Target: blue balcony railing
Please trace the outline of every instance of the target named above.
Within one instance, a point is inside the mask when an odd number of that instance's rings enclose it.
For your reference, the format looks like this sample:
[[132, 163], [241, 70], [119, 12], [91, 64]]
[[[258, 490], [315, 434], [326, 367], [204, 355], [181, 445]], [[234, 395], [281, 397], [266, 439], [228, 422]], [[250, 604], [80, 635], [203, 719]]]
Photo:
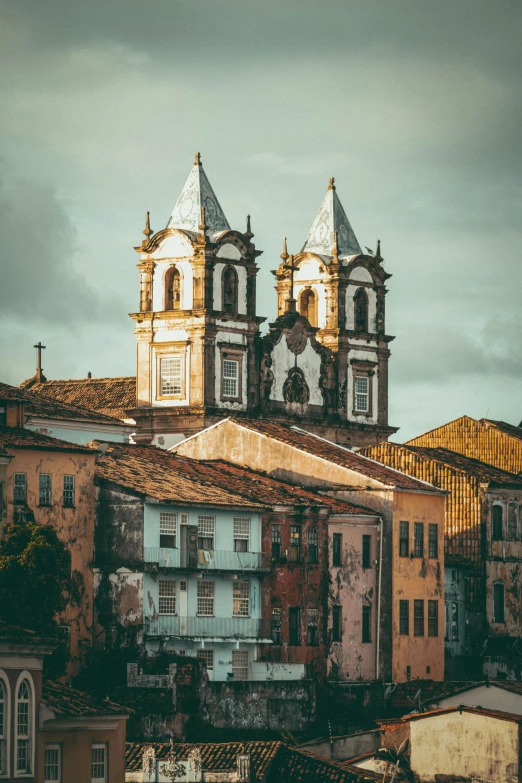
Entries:
[[[209, 552], [204, 550], [197, 550], [197, 561], [193, 567], [197, 570], [260, 571], [269, 570], [271, 562], [270, 554], [264, 553], [225, 551], [214, 550]], [[153, 563], [165, 568], [190, 568], [188, 554], [179, 549], [152, 547], [144, 547], [144, 560], [148, 563]]]
[[164, 616], [150, 617], [145, 617], [145, 633], [151, 637], [164, 636], [184, 638], [190, 637], [195, 638], [255, 639], [268, 638], [268, 624], [260, 619], [245, 618], [197, 617], [184, 617], [165, 615]]

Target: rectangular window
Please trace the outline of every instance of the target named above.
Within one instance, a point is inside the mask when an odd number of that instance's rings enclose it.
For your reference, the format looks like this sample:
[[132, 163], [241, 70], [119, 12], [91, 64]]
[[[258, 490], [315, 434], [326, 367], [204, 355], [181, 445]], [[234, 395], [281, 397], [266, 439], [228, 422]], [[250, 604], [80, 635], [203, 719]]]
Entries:
[[214, 649], [197, 649], [196, 654], [196, 658], [204, 662], [207, 670], [212, 672], [214, 669]]
[[362, 643], [371, 643], [371, 606], [366, 605], [362, 607]]
[[505, 589], [503, 583], [495, 583], [493, 586], [493, 623], [505, 623]]
[[51, 474], [39, 474], [39, 505], [44, 506], [50, 506], [52, 501], [51, 482]]
[[63, 480], [63, 507], [73, 508], [75, 505], [75, 479], [74, 475], [64, 475]]
[[251, 586], [249, 581], [235, 581], [233, 584], [233, 616], [238, 617], [250, 617], [250, 594]]
[[332, 537], [332, 566], [341, 566], [342, 534], [334, 533]]
[[176, 581], [172, 579], [160, 579], [158, 583], [159, 587], [159, 615], [176, 615]]
[[292, 525], [290, 528], [290, 539], [289, 562], [300, 562], [301, 556], [301, 530], [300, 526], [296, 525]]
[[44, 752], [44, 783], [53, 783], [61, 781], [61, 748], [59, 744], [47, 744], [46, 742]]
[[160, 359], [160, 396], [175, 396], [182, 397], [183, 375], [183, 356], [177, 356], [175, 357], [166, 357]]
[[342, 606], [332, 606], [332, 642], [340, 642], [342, 639]]
[[180, 516], [180, 524], [183, 525], [188, 525], [189, 523], [189, 517], [188, 513], [181, 513]]
[[248, 679], [249, 659], [249, 654], [248, 650], [236, 650], [232, 650], [232, 672], [235, 680], [244, 681]]
[[400, 600], [399, 605], [399, 631], [400, 635], [409, 635], [409, 600]]
[[239, 552], [248, 552], [250, 549], [250, 529], [251, 519], [244, 517], [238, 517], [233, 519], [234, 547], [234, 551]]
[[357, 412], [363, 412], [365, 413], [369, 411], [369, 377], [365, 376], [354, 376], [354, 410]]
[[438, 637], [438, 600], [428, 600], [428, 637]]
[[282, 609], [278, 607], [272, 609], [271, 618], [271, 632], [272, 640], [274, 644], [281, 644], [282, 613]]
[[239, 360], [223, 359], [222, 397], [238, 398], [239, 394]]
[[198, 518], [198, 549], [208, 551], [214, 550], [215, 530], [215, 516], [199, 515]]
[[362, 535], [362, 569], [371, 569], [371, 535]]
[[430, 523], [428, 527], [428, 557], [434, 559], [438, 559], [438, 525]]
[[281, 525], [277, 524], [272, 524], [272, 540], [271, 544], [272, 560], [275, 562], [279, 562], [281, 558]]
[[492, 506], [492, 540], [503, 540], [503, 510], [502, 506], [497, 504]]
[[27, 474], [23, 473], [14, 473], [14, 503], [27, 503]]
[[401, 521], [399, 531], [399, 557], [409, 557], [409, 521]]
[[424, 636], [424, 600], [414, 599], [414, 636], [418, 637], [420, 636]]
[[518, 504], [514, 503], [508, 503], [507, 520], [507, 534], [506, 536], [507, 540], [511, 540], [515, 541], [519, 539], [518, 530]]
[[91, 757], [91, 783], [107, 783], [107, 748], [105, 743], [93, 743]]
[[318, 527], [308, 527], [308, 563], [314, 564], [318, 563]]
[[171, 512], [160, 512], [160, 548], [176, 548], [177, 524], [177, 513]]
[[300, 621], [300, 607], [289, 607], [289, 644], [293, 646], [298, 646], [301, 644]]
[[197, 616], [210, 617], [214, 617], [214, 590], [215, 586], [214, 581], [202, 580], [197, 582]]
[[424, 524], [416, 522], [414, 525], [414, 557], [424, 557]]
[[314, 608], [315, 609], [307, 609], [307, 642], [308, 646], [316, 646], [319, 644], [318, 629], [318, 609]]

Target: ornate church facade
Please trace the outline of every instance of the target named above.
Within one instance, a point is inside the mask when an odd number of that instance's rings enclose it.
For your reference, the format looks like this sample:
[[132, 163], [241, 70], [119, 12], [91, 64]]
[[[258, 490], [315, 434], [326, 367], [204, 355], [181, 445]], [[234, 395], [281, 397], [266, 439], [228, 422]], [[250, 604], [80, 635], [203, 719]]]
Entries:
[[378, 246], [376, 254], [363, 254], [336, 192], [333, 178], [300, 254], [288, 255], [285, 241], [280, 266], [275, 270], [278, 316], [263, 336], [256, 308], [256, 280], [260, 251], [255, 247], [248, 217], [245, 232], [231, 228], [204, 171], [199, 153], [166, 228], [153, 234], [148, 218], [139, 252], [140, 312], [133, 313], [137, 350], [136, 408], [128, 411], [137, 424], [136, 440], [168, 447], [227, 416], [262, 418], [297, 425], [348, 447], [376, 444], [397, 430], [388, 424], [388, 368], [390, 336], [385, 333], [386, 274]]

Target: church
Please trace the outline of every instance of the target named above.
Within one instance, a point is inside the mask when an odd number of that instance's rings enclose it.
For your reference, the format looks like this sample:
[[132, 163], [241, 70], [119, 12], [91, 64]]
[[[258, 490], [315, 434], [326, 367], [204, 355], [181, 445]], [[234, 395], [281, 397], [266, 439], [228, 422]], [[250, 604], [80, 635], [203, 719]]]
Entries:
[[225, 418], [255, 418], [297, 425], [347, 447], [373, 445], [387, 439], [396, 429], [388, 425], [388, 368], [390, 336], [385, 331], [386, 280], [390, 277], [383, 267], [379, 243], [375, 252], [363, 253], [341, 203], [333, 177], [299, 254], [289, 254], [285, 238], [280, 262], [274, 272], [278, 316], [263, 335], [260, 327], [266, 319], [257, 313], [256, 280], [261, 252], [255, 245], [248, 215], [245, 230], [232, 229], [207, 177], [199, 152], [165, 229], [152, 232], [148, 213], [142, 243], [135, 249], [139, 255], [139, 310], [131, 315], [136, 327], [136, 379], [90, 379], [64, 382], [33, 379], [26, 383], [35, 391], [73, 401], [60, 383], [75, 384], [81, 401], [89, 397], [89, 384], [98, 386], [91, 403], [81, 405], [111, 410], [110, 389], [122, 390], [115, 381], [127, 381], [126, 417], [136, 422], [134, 441], [168, 447]]

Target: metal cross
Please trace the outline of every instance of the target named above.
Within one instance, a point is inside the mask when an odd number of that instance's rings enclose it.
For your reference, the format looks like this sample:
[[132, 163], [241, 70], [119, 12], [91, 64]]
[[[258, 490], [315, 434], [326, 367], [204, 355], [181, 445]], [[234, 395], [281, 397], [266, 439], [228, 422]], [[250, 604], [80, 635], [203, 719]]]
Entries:
[[38, 343], [33, 346], [33, 347], [37, 349], [37, 371], [41, 373], [42, 367], [42, 350], [46, 349], [46, 346], [42, 345], [40, 341]]

